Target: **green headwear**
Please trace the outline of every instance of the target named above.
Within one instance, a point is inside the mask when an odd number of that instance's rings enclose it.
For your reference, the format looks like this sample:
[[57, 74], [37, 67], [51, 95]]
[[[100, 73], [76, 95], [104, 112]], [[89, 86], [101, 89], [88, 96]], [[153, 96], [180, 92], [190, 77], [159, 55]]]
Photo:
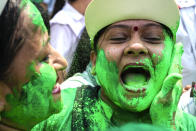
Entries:
[[179, 10], [174, 0], [93, 0], [89, 5], [86, 10], [85, 15], [85, 22], [87, 30], [88, 33], [92, 41], [97, 33], [103, 28], [113, 23], [118, 22], [123, 20], [134, 19], [142, 19], [155, 21], [165, 25], [172, 31], [175, 40], [175, 38], [177, 29], [178, 29], [180, 17], [179, 14]]

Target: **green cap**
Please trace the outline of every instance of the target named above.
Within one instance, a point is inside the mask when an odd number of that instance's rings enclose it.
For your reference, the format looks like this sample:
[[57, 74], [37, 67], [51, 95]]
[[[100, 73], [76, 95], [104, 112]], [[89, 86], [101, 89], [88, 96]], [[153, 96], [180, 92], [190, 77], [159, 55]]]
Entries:
[[7, 0], [0, 0], [0, 15], [1, 15], [5, 6], [7, 2]]
[[88, 6], [85, 13], [85, 22], [87, 31], [92, 41], [97, 33], [103, 28], [109, 25], [123, 20], [134, 19], [141, 19], [150, 20], [166, 25], [172, 32], [175, 38], [177, 29], [178, 29], [180, 17], [179, 12], [178, 6], [176, 4], [174, 0], [92, 0], [92, 1]]

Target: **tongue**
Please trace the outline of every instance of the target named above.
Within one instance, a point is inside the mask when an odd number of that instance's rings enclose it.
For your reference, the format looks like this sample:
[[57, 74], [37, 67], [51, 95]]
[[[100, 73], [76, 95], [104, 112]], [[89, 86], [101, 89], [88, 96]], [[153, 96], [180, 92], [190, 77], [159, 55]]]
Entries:
[[140, 73], [127, 73], [124, 77], [124, 81], [126, 85], [131, 86], [140, 85], [144, 83], [145, 81], [146, 83], [146, 76], [144, 74]]

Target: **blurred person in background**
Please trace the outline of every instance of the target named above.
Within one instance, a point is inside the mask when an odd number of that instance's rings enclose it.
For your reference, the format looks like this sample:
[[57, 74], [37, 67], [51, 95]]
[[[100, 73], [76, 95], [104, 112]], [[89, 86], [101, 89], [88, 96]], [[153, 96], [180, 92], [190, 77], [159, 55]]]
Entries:
[[176, 40], [177, 42], [181, 42], [183, 44], [184, 50], [182, 57], [182, 63], [183, 69], [182, 73], [183, 77], [182, 81], [183, 85], [183, 89], [188, 91], [182, 94], [179, 104], [179, 106], [182, 110], [195, 116], [196, 116], [196, 98], [190, 97], [191, 91], [192, 89], [196, 90], [195, 85], [192, 85], [192, 82], [196, 82], [196, 0], [176, 0], [176, 2], [178, 5], [180, 12], [180, 23], [179, 28], [176, 35]]
[[[50, 36], [51, 34], [51, 38], [50, 42], [53, 47], [67, 60], [68, 64], [67, 72], [69, 71], [72, 61], [74, 52], [75, 52], [78, 42], [85, 26], [84, 17], [84, 13], [87, 6], [91, 0], [69, 0], [66, 2], [64, 2], [64, 5], [62, 9], [56, 13], [50, 22], [51, 31]], [[63, 3], [59, 1], [59, 3]]]

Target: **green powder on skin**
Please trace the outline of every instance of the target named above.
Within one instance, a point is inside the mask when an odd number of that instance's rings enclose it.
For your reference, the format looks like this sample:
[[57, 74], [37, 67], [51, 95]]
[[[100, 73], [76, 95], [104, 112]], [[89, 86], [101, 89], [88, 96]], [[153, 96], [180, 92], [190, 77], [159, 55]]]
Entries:
[[139, 83], [141, 87], [145, 81], [146, 82], [147, 81], [145, 75], [143, 74], [136, 73], [132, 73], [127, 75], [126, 74], [125, 81], [126, 85], [131, 86], [138, 85]]
[[[162, 57], [157, 56], [153, 55], [152, 59], [160, 59], [157, 63], [156, 65], [153, 65], [152, 61], [153, 60], [149, 59], [140, 60], [144, 65], [148, 67], [151, 75], [151, 77], [147, 84], [143, 85], [147, 90], [146, 91], [146, 95], [144, 96], [134, 97], [133, 99], [130, 94], [126, 92], [122, 85], [119, 81], [119, 75], [118, 77], [119, 72], [117, 66], [115, 62], [108, 61], [103, 50], [102, 49], [98, 51], [98, 53], [96, 63], [96, 69], [97, 79], [101, 85], [101, 86], [104, 90], [106, 94], [115, 104], [124, 109], [126, 109], [132, 111], [141, 111], [149, 107], [152, 101], [155, 96], [160, 90], [162, 84], [168, 72], [169, 66], [170, 66], [172, 50], [173, 50], [173, 45], [174, 45], [172, 41], [167, 34], [166, 37], [164, 42], [165, 44], [164, 50], [162, 52]], [[142, 88], [139, 84], [137, 88]], [[138, 79], [140, 78], [135, 78]]]
[[38, 9], [33, 4], [30, 0], [22, 0], [20, 6], [20, 8], [28, 9], [28, 14], [31, 19], [32, 19], [32, 23], [37, 27], [41, 27], [41, 29], [43, 33], [47, 32], [47, 29], [44, 23], [43, 18], [42, 18], [40, 13]]
[[29, 129], [37, 123], [45, 119], [51, 115], [52, 114], [57, 112], [61, 110], [61, 106], [60, 101], [56, 102], [54, 102], [52, 94], [52, 90], [54, 86], [56, 83], [57, 76], [55, 71], [52, 67], [45, 63], [43, 63], [40, 69], [40, 73], [34, 72], [34, 76], [33, 74], [29, 82], [24, 85], [23, 85], [21, 94], [19, 94], [15, 89], [14, 94], [7, 95], [6, 98], [7, 102], [10, 106], [9, 110], [7, 110], [1, 113], [2, 117], [6, 119], [8, 119], [13, 123], [17, 123], [15, 124], [19, 125], [25, 129]]

